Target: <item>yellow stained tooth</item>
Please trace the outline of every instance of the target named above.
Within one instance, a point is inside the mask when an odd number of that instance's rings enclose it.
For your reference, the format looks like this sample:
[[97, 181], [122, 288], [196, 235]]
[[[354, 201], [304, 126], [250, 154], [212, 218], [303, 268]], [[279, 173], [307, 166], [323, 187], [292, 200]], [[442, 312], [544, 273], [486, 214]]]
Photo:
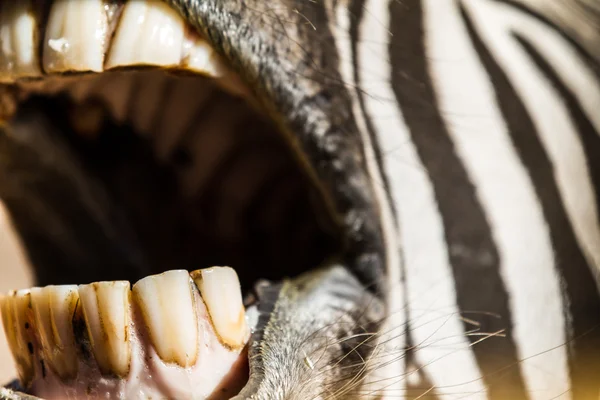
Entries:
[[151, 341], [157, 353], [164, 362], [175, 363], [183, 367], [187, 367], [195, 364], [197, 356], [198, 340], [197, 317], [194, 304], [193, 284], [187, 271], [183, 270], [175, 270], [147, 277], [137, 282], [133, 287], [133, 293], [134, 301], [140, 309], [149, 332]]
[[114, 374], [124, 378], [129, 372], [131, 356], [130, 331], [130, 284], [126, 281], [117, 281], [115, 282], [99, 282], [79, 286], [79, 293], [90, 341], [95, 358], [103, 374]]
[[226, 267], [215, 267], [194, 271], [190, 274], [198, 287], [206, 305], [216, 332], [223, 343], [233, 348], [237, 348], [244, 345], [248, 335], [248, 330], [245, 319], [245, 311], [242, 300], [240, 283], [236, 272], [232, 268]]
[[72, 325], [72, 321], [79, 298], [77, 286], [73, 285], [49, 286], [42, 288], [35, 288], [31, 289], [32, 302], [35, 324], [42, 350], [43, 357], [50, 368], [62, 379], [72, 379], [77, 375], [78, 367], [77, 349]]
[[145, 65], [178, 66], [181, 60], [182, 46], [184, 34], [184, 21], [175, 10], [165, 3], [152, 0], [130, 0], [125, 5], [115, 34], [113, 38], [105, 67], [108, 69], [116, 67], [134, 65]]
[[35, 12], [33, 4], [31, 0], [20, 0], [18, 1], [2, 1], [0, 4], [0, 82], [10, 82], [22, 77], [33, 77], [41, 75], [38, 57], [38, 29], [37, 27], [39, 15]]
[[3, 327], [7, 341], [12, 353], [14, 354], [17, 352], [16, 323], [14, 319], [14, 315], [12, 305], [12, 301], [10, 298], [15, 292], [11, 292], [7, 295], [3, 295], [0, 299], [0, 310], [2, 318]]
[[203, 39], [194, 32], [189, 29], [183, 42], [182, 66], [186, 67], [186, 69], [216, 78], [225, 76], [227, 72], [227, 68], [225, 64], [207, 41]]
[[17, 369], [21, 383], [26, 387], [32, 381], [35, 372], [34, 367], [34, 352], [33, 331], [31, 311], [31, 296], [29, 290], [12, 291], [8, 296], [3, 297], [0, 302], [2, 314], [2, 319], [9, 346], [15, 360]]
[[87, 71], [103, 72], [103, 67], [105, 50], [109, 32], [109, 23], [104, 0], [60, 0], [52, 3], [49, 15], [44, 39], [43, 54], [43, 65], [46, 72]]
[[188, 27], [183, 42], [182, 57], [181, 66], [187, 70], [202, 74], [216, 79], [219, 85], [233, 95], [246, 97], [250, 96], [249, 90], [239, 76], [230, 69], [222, 58], [213, 48], [208, 42]]

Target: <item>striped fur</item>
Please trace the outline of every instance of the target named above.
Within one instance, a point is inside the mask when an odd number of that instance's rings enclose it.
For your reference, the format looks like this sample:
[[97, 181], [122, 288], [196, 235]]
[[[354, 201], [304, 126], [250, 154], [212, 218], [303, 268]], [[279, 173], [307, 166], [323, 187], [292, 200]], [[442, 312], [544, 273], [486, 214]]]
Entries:
[[[600, 141], [600, 83], [597, 66], [558, 27], [521, 7], [492, 0], [439, 1], [435, 0], [401, 1], [356, 0], [338, 3], [331, 16], [343, 76], [353, 94], [353, 110], [366, 142], [377, 148], [366, 152], [379, 153], [382, 173], [376, 170], [372, 177], [391, 195], [390, 207], [397, 211], [396, 229], [388, 234], [389, 245], [402, 259], [389, 263], [393, 323], [399, 327], [407, 320], [410, 327], [397, 345], [414, 346], [414, 350], [389, 373], [390, 384], [396, 379], [400, 384], [384, 389], [389, 398], [425, 395], [432, 398], [561, 399], [597, 398], [600, 386], [600, 300], [598, 293], [600, 226], [598, 217]], [[380, 193], [379, 202], [385, 205], [388, 197]]]

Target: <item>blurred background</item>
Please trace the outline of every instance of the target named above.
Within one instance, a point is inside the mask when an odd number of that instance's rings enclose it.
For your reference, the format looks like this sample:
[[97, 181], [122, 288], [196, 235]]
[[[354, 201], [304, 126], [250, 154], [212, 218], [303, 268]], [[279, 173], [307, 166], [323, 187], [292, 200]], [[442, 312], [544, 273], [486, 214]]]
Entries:
[[[0, 202], [0, 293], [3, 294], [10, 290], [15, 289], [27, 288], [33, 285], [27, 260], [13, 231], [4, 208]], [[14, 379], [16, 376], [13, 360], [10, 354], [3, 328], [0, 332], [0, 385], [4, 385], [10, 380]]]

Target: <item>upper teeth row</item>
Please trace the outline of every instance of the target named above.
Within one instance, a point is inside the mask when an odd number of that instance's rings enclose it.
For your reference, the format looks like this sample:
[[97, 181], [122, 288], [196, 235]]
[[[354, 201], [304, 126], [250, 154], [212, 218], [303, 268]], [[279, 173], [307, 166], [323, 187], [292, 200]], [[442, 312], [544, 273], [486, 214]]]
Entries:
[[[3, 325], [22, 381], [26, 386], [36, 378], [35, 360], [42, 360], [59, 378], [68, 380], [77, 376], [82, 343], [88, 341], [96, 363], [101, 373], [125, 377], [129, 372], [132, 355], [131, 331], [134, 327], [134, 315], [141, 315], [149, 340], [157, 354], [164, 362], [189, 367], [196, 364], [199, 345], [205, 332], [199, 332], [199, 318], [208, 318], [220, 342], [227, 347], [240, 349], [248, 338], [248, 333], [238, 277], [233, 269], [226, 267], [216, 267], [192, 272], [177, 270], [147, 277], [134, 284], [132, 291], [128, 281], [100, 282], [83, 285], [51, 286], [14, 291], [0, 299]], [[206, 308], [208, 315], [201, 315]]]
[[[45, 32], [38, 32], [42, 14], [42, 7], [36, 6], [33, 0], [8, 0], [0, 3], [0, 82], [11, 82], [20, 78], [41, 76], [45, 74], [68, 72], [105, 71], [113, 68], [134, 65], [146, 65], [182, 68], [214, 77], [222, 77], [226, 72], [226, 68], [209, 44], [195, 34], [175, 11], [165, 3], [154, 0], [131, 0], [125, 3], [122, 10], [111, 0], [68, 0], [54, 1], [50, 8]], [[37, 50], [40, 46], [39, 40], [43, 40], [41, 60]]]

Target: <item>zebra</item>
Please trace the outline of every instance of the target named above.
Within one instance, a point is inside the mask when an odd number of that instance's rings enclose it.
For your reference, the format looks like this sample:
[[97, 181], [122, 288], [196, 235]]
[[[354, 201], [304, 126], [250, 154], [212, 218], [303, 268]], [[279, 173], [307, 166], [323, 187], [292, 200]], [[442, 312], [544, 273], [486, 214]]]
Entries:
[[[323, 199], [323, 206], [342, 231], [341, 253], [299, 276], [257, 283], [253, 293], [258, 310], [258, 321], [249, 345], [250, 379], [235, 399], [423, 398], [432, 399], [591, 399], [600, 396], [600, 18], [600, 5], [592, 0], [277, 0], [168, 0], [170, 5], [211, 44], [251, 89], [290, 144]], [[52, 233], [22, 217], [22, 204], [32, 200], [13, 188], [21, 186], [14, 171], [31, 171], [37, 164], [21, 161], [15, 133], [30, 131], [25, 113], [18, 124], [9, 122], [3, 126], [0, 154], [15, 161], [0, 178], [0, 192], [25, 247], [43, 284], [64, 283], [64, 266], [43, 259], [51, 253], [39, 239]], [[137, 248], [127, 235], [116, 236], [126, 250], [103, 257], [93, 253], [102, 263], [111, 257], [132, 257], [126, 267], [142, 265], [128, 247]], [[0, 395], [7, 399], [28, 399], [14, 383]], [[48, 208], [64, 206], [66, 192], [48, 196]], [[95, 265], [90, 261], [89, 271], [68, 270], [86, 280]], [[76, 231], [90, 229], [68, 220], [65, 226]], [[71, 248], [53, 243], [58, 250], [71, 255]], [[40, 139], [36, 135], [28, 146], [35, 148]], [[143, 265], [130, 276], [148, 272]], [[85, 203], [81, 210], [93, 212]]]

